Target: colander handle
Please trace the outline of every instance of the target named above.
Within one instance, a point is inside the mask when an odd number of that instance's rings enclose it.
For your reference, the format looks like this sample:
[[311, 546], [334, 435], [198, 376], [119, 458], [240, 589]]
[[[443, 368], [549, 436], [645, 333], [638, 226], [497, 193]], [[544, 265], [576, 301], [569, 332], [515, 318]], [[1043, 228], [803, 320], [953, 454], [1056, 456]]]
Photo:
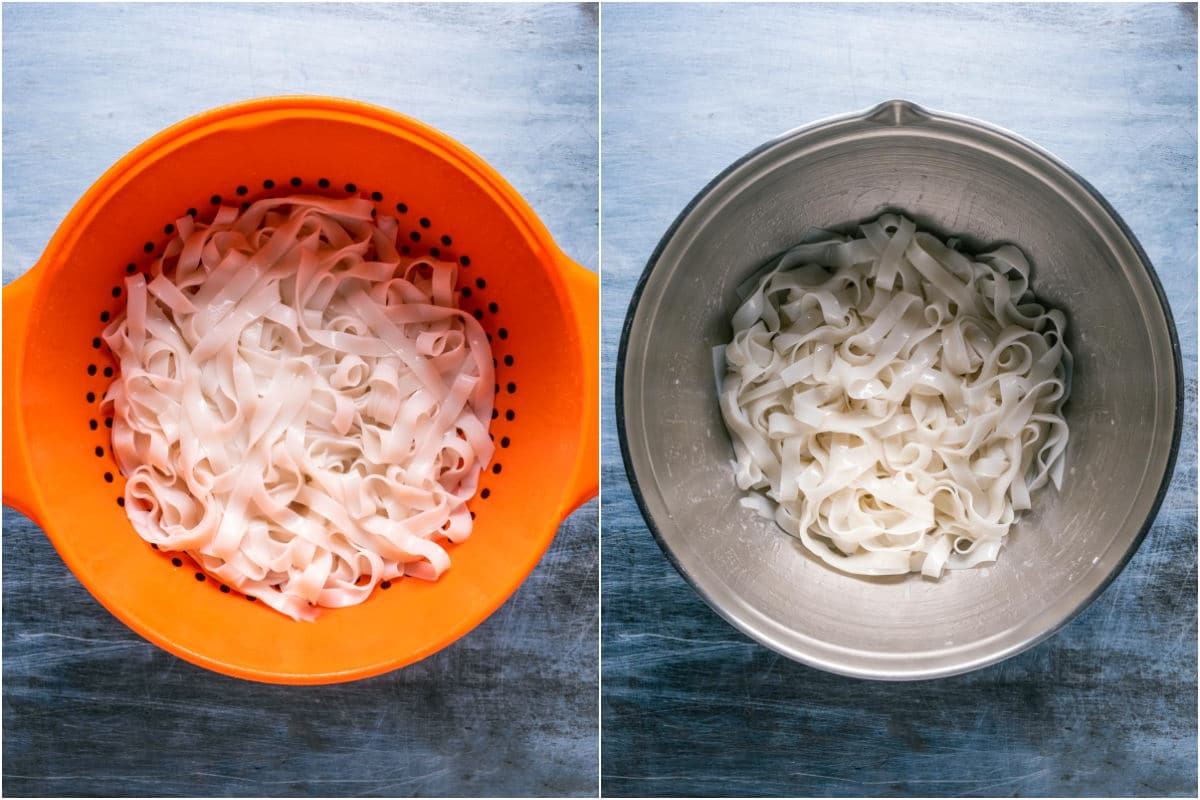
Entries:
[[600, 436], [599, 401], [599, 276], [560, 253], [559, 257], [561, 273], [564, 277], [571, 305], [575, 314], [583, 357], [583, 393], [584, 423], [582, 427], [582, 439], [575, 466], [568, 484], [567, 503], [564, 516], [599, 493], [599, 440]]
[[39, 271], [36, 267], [3, 288], [3, 470], [2, 487], [3, 503], [16, 509], [37, 520], [38, 512], [23, 421], [23, 413], [20, 402], [20, 375], [28, 332], [28, 321], [38, 281], [36, 275]]

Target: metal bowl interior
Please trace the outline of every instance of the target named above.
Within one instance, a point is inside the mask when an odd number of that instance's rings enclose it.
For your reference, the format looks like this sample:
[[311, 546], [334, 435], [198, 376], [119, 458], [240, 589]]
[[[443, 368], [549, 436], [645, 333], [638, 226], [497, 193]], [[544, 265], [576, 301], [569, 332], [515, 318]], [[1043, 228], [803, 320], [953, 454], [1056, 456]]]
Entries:
[[[746, 156], [711, 183], [676, 220], [646, 268], [626, 318], [618, 365], [617, 414], [626, 467], [645, 518], [669, 558], [714, 609], [742, 631], [791, 658], [832, 672], [877, 679], [920, 679], [964, 672], [1011, 656], [1052, 634], [1095, 598], [1129, 560], [1152, 521], [1173, 467], [1182, 419], [1182, 375], [1175, 327], [1151, 265], [1127, 228], [1094, 189], [1047, 153], [1000, 129], [895, 101], [867, 112], [796, 130]], [[775, 525], [740, 506], [730, 464], [733, 452], [716, 403], [710, 350], [728, 340], [737, 287], [754, 269], [798, 240], [809, 226], [845, 229], [888, 210], [902, 211], [932, 233], [962, 236], [973, 249], [1001, 241], [1017, 244], [1034, 262], [1033, 291], [1068, 315], [1068, 343], [1076, 357], [1073, 392], [1065, 410], [1071, 434], [1062, 492], [1049, 488], [1034, 497], [1035, 508], [1014, 527], [997, 563], [983, 569], [949, 573], [938, 583], [916, 575], [868, 580], [827, 568]]]

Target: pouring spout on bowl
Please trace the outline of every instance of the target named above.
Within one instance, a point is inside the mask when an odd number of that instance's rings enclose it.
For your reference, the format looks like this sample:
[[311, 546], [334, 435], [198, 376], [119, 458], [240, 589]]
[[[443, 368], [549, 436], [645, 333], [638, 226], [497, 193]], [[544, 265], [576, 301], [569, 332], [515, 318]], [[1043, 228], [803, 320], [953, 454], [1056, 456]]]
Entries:
[[879, 104], [868, 111], [863, 115], [865, 120], [890, 126], [899, 127], [916, 125], [931, 119], [931, 115], [920, 106], [910, 101], [899, 99], [893, 99]]

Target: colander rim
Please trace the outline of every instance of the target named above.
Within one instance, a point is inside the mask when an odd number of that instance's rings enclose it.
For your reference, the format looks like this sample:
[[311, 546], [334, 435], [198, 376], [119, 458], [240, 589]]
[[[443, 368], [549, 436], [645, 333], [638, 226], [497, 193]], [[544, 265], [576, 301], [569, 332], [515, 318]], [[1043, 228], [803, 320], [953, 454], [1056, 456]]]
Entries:
[[[398, 134], [403, 131], [436, 148], [438, 155], [482, 185], [499, 208], [519, 228], [533, 256], [545, 263], [548, 273], [558, 272], [570, 258], [558, 247], [546, 227], [521, 194], [483, 158], [443, 131], [406, 114], [360, 100], [318, 95], [278, 95], [236, 101], [200, 111], [156, 132], [115, 161], [85, 190], [58, 225], [37, 261], [23, 276], [32, 305], [53, 286], [53, 277], [45, 272], [46, 265], [68, 261], [61, 257], [77, 246], [75, 238], [84, 225], [80, 222], [103, 210], [108, 196], [125, 178], [166, 155], [184, 137], [219, 129], [231, 119], [273, 111], [294, 112], [299, 119], [309, 112], [335, 112], [355, 121], [386, 124]], [[559, 509], [547, 519], [545, 532], [521, 561], [519, 578], [503, 592], [497, 592], [479, 605], [477, 613], [466, 616], [439, 637], [401, 657], [387, 653], [345, 668], [317, 671], [298, 671], [252, 667], [189, 647], [158, 628], [144, 622], [133, 609], [111, 600], [103, 582], [97, 581], [75, 561], [67, 533], [46, 524], [45, 504], [35, 479], [26, 503], [11, 506], [34, 519], [73, 575], [104, 608], [143, 638], [186, 661], [228, 676], [278, 684], [327, 684], [371, 677], [412, 664], [456, 642], [486, 620], [524, 584], [552, 544], [563, 519], [571, 509], [569, 494], [573, 491], [570, 480], [563, 479]], [[573, 326], [582, 325], [570, 298], [569, 280], [565, 275], [552, 283], [561, 307]], [[27, 425], [21, 420], [13, 425], [28, 451]], [[20, 370], [27, 348], [22, 346], [16, 364], [6, 364], [6, 370]], [[19, 420], [19, 407], [4, 410]]]
[[124, 154], [91, 183], [59, 223], [30, 272], [60, 260], [53, 257], [71, 246], [75, 234], [84, 227], [79, 222], [97, 208], [102, 208], [108, 190], [125, 176], [151, 163], [179, 139], [243, 116], [273, 112], [328, 112], [344, 114], [410, 131], [447, 152], [469, 169], [469, 174], [485, 186], [494, 199], [523, 227], [529, 241], [543, 251], [539, 254], [549, 260], [563, 254], [546, 226], [523, 197], [494, 167], [468, 147], [446, 133], [414, 117], [374, 103], [348, 98], [324, 95], [294, 94], [261, 96], [226, 103], [203, 110], [175, 122], [151, 135]]

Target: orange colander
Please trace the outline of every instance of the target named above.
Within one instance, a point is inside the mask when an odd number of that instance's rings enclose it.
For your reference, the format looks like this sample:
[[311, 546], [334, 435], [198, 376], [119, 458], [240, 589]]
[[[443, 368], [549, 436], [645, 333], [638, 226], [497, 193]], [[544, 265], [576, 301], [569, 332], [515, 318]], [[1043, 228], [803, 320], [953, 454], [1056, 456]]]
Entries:
[[[598, 491], [598, 278], [563, 255], [528, 205], [493, 169], [463, 146], [424, 124], [388, 110], [352, 101], [313, 97], [264, 98], [222, 107], [183, 121], [143, 143], [103, 174], [68, 214], [36, 266], [3, 291], [3, 498], [41, 526], [73, 573], [104, 606], [142, 636], [189, 661], [233, 676], [280, 683], [325, 683], [370, 676], [419, 660], [461, 637], [495, 610], [524, 580], [549, 545], [563, 517]], [[400, 218], [403, 242], [413, 253], [458, 261], [461, 306], [474, 313], [490, 336], [496, 361], [496, 412], [490, 428], [498, 450], [471, 505], [476, 527], [467, 542], [449, 546], [453, 566], [434, 584], [408, 578], [376, 591], [355, 608], [326, 609], [315, 623], [295, 622], [204, 575], [185, 554], [156, 551], [133, 531], [122, 506], [123, 483], [110, 452], [109, 428], [99, 403], [117, 365], [99, 338], [107, 320], [122, 308], [125, 275], [148, 270], [184, 213], [210, 218], [219, 206], [293, 193], [372, 198], [379, 214]]]

